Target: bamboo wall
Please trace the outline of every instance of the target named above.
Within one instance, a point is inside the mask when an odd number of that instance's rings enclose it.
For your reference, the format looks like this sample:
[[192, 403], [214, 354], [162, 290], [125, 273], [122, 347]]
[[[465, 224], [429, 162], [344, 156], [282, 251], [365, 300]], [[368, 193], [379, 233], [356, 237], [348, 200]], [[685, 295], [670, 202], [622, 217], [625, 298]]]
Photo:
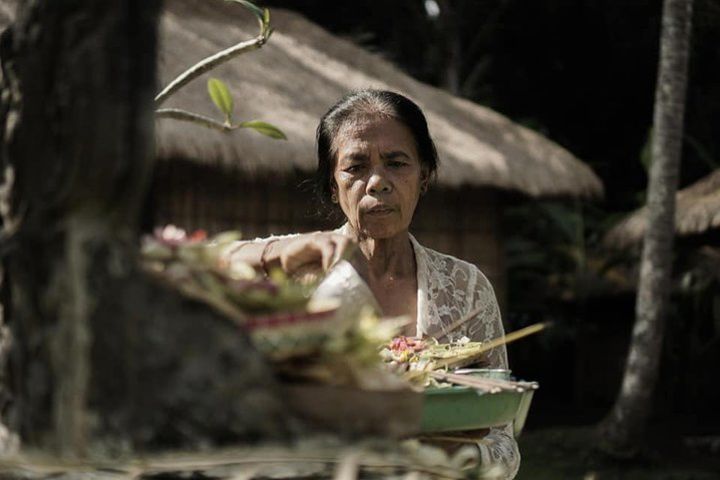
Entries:
[[[237, 172], [229, 172], [185, 161], [161, 161], [158, 165], [152, 190], [151, 221], [153, 225], [173, 224], [187, 230], [204, 229], [211, 234], [226, 230], [242, 230], [244, 238], [264, 237], [268, 235], [311, 231], [336, 228], [340, 224], [318, 215], [316, 201], [310, 189], [300, 186], [302, 181], [299, 175], [289, 178], [260, 178], [249, 181]], [[499, 193], [491, 189], [446, 189], [435, 186], [422, 198], [410, 230], [421, 244], [478, 265], [492, 283], [502, 307], [505, 303], [506, 281], [505, 262], [501, 238]]]

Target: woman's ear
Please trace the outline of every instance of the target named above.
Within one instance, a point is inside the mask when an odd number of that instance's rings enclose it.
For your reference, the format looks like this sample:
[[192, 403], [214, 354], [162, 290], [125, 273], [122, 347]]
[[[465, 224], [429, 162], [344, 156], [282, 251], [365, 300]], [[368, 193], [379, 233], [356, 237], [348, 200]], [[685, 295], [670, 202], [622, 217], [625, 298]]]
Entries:
[[334, 179], [332, 179], [330, 183], [331, 199], [332, 203], [338, 204], [337, 203], [339, 202], [337, 194], [337, 185]]
[[420, 191], [421, 195], [423, 195], [427, 192], [429, 185], [430, 180], [430, 176], [426, 169], [423, 169], [421, 173], [420, 186]]

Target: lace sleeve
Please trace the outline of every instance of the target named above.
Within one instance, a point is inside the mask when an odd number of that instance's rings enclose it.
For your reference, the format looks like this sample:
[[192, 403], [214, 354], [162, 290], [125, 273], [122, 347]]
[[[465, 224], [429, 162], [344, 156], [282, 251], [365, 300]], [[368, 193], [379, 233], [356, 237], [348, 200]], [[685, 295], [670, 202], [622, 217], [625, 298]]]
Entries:
[[[512, 424], [492, 429], [478, 444], [480, 455], [481, 467], [487, 478], [511, 479], [516, 476], [520, 463], [520, 455], [517, 443], [514, 438]], [[474, 310], [479, 309], [479, 313], [472, 319], [468, 323], [466, 334], [472, 341], [488, 341], [504, 335], [504, 331], [499, 308], [493, 289], [489, 280], [479, 271], [473, 294], [474, 301], [470, 303]], [[492, 350], [488, 356], [489, 368], [508, 369], [509, 365], [505, 345]]]

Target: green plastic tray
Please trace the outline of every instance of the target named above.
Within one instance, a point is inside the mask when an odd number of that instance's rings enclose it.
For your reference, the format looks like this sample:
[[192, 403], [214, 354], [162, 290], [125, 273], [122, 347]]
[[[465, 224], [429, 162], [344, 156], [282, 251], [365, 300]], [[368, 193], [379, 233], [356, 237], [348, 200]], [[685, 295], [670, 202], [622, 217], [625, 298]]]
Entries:
[[421, 420], [421, 432], [437, 432], [471, 430], [498, 426], [514, 423], [515, 434], [519, 435], [524, 425], [534, 392], [533, 388], [520, 392], [485, 393], [468, 387], [447, 387], [449, 388], [426, 389]]

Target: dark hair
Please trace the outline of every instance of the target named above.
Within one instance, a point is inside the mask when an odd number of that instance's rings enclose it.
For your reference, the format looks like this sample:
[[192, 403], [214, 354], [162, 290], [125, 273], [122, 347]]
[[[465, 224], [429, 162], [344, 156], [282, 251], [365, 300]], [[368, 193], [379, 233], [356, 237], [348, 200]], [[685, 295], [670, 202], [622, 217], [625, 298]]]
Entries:
[[339, 131], [347, 122], [366, 115], [377, 115], [397, 120], [409, 128], [414, 138], [422, 167], [431, 179], [436, 174], [438, 161], [437, 152], [428, 130], [426, 119], [421, 109], [413, 101], [402, 95], [391, 91], [366, 89], [349, 93], [329, 109], [321, 119], [318, 127], [316, 135], [318, 164], [314, 180], [315, 190], [321, 202], [328, 205], [332, 194], [331, 185], [335, 163], [334, 141]]

